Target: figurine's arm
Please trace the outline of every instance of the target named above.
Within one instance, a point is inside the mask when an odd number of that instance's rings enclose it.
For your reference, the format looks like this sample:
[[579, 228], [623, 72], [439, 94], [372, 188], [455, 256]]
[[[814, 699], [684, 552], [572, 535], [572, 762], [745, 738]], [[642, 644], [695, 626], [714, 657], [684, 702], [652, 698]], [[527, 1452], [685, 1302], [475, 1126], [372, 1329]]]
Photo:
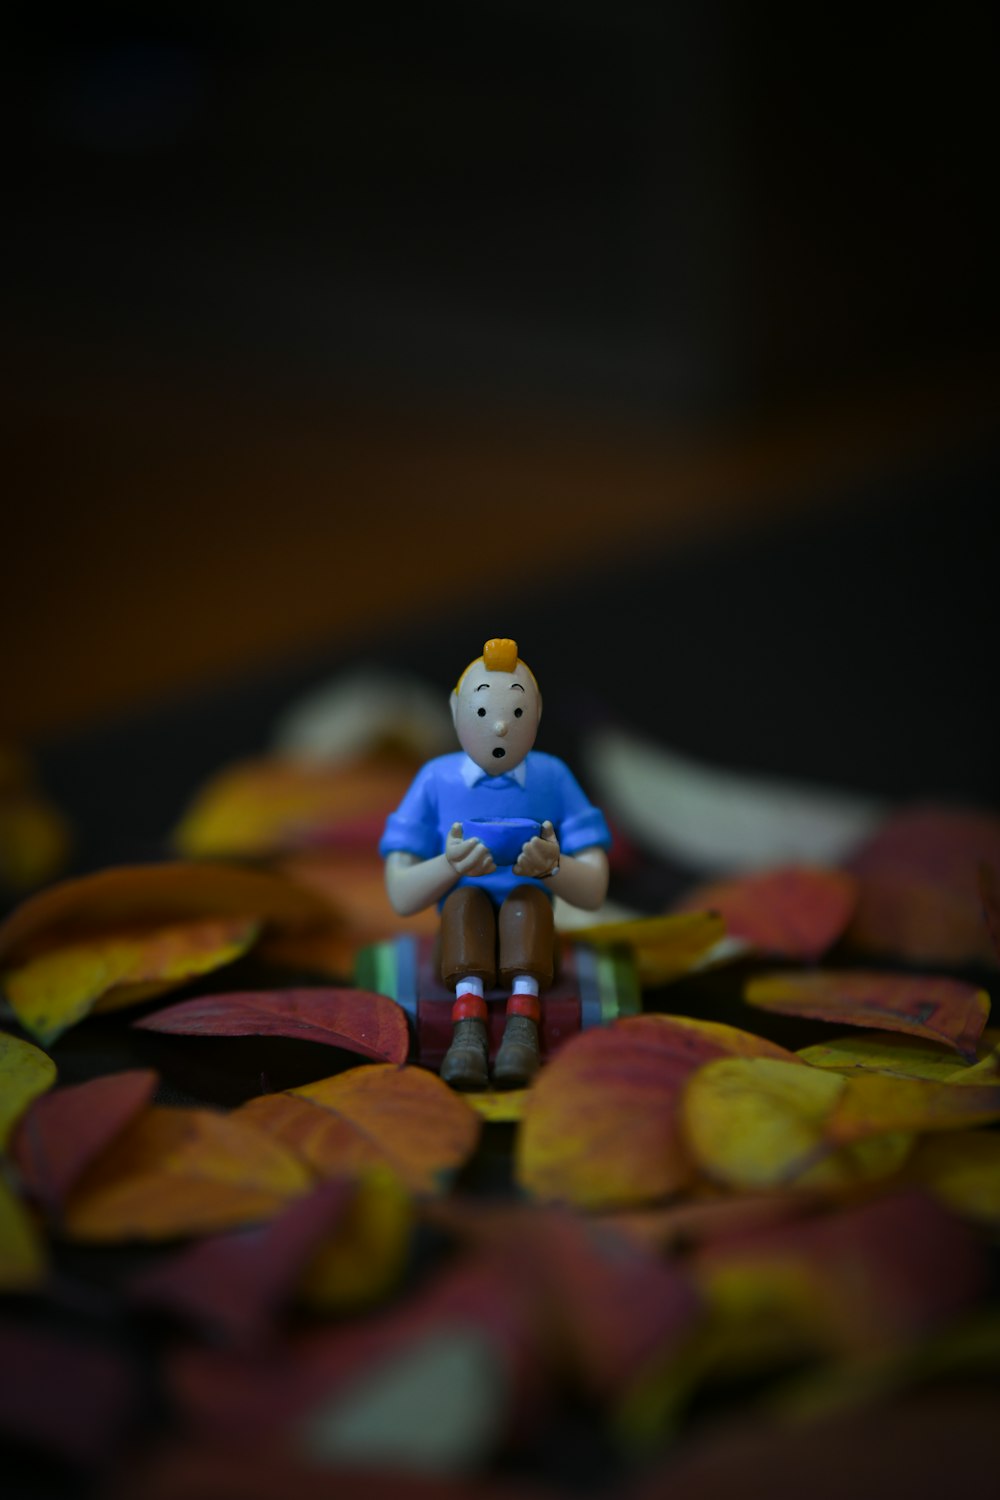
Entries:
[[448, 834], [444, 853], [426, 860], [405, 851], [391, 852], [386, 859], [385, 874], [387, 892], [393, 908], [400, 917], [412, 915], [434, 904], [453, 887], [462, 876], [491, 874], [496, 867], [489, 849], [478, 839], [464, 839], [460, 823], [454, 823]]
[[546, 820], [539, 835], [526, 842], [514, 867], [514, 873], [547, 880], [550, 890], [573, 906], [585, 910], [597, 910], [606, 898], [609, 879], [609, 865], [604, 849], [598, 846], [583, 849], [571, 856], [562, 853], [552, 822]]

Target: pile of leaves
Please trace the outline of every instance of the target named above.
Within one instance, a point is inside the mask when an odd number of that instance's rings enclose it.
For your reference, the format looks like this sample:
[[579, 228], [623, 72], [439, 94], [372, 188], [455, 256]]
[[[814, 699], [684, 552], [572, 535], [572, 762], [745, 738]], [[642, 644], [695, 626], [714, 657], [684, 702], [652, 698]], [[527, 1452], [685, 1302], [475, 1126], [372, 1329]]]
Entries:
[[892, 1483], [911, 1496], [973, 1480], [991, 1452], [1000, 1331], [996, 1254], [1000, 1200], [1000, 1032], [989, 1027], [989, 989], [1000, 949], [1000, 819], [970, 810], [918, 809], [892, 814], [840, 868], [786, 864], [694, 888], [668, 913], [610, 917], [574, 933], [574, 941], [630, 949], [645, 987], [645, 1012], [574, 1036], [524, 1092], [459, 1096], [411, 1059], [408, 1020], [392, 1000], [350, 984], [356, 949], [400, 929], [385, 902], [374, 840], [414, 770], [398, 747], [330, 767], [267, 759], [230, 769], [198, 795], [175, 834], [175, 859], [45, 884], [0, 924], [6, 1019], [0, 1035], [0, 1424], [24, 1473], [115, 1497], [385, 1495], [478, 1500], [589, 1493], [646, 1497], [732, 1494], [752, 1471], [760, 1488], [870, 1495]]

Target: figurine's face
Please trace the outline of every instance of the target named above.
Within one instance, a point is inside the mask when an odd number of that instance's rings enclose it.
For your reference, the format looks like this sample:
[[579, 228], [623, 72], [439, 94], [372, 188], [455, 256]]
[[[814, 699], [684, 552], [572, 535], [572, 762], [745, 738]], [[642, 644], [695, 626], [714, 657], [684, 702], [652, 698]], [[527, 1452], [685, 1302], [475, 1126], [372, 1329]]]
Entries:
[[481, 664], [468, 671], [457, 694], [452, 694], [451, 703], [453, 718], [461, 746], [478, 766], [492, 775], [500, 775], [518, 766], [533, 746], [541, 713], [541, 700], [536, 686], [529, 672], [519, 663], [514, 673], [486, 670]]

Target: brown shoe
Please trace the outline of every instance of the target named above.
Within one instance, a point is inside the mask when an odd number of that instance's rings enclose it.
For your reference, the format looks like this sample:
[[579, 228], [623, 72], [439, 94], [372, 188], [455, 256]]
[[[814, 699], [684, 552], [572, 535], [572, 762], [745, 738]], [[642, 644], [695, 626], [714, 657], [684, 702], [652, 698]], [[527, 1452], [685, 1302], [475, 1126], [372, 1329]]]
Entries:
[[440, 1075], [444, 1081], [457, 1090], [466, 1091], [482, 1090], [488, 1088], [488, 1041], [485, 1023], [474, 1018], [465, 1018], [455, 1022], [452, 1041], [441, 1066]]
[[540, 1067], [538, 1031], [536, 1023], [527, 1016], [514, 1015], [507, 1018], [501, 1045], [494, 1066], [493, 1075], [495, 1084], [502, 1088], [515, 1088], [528, 1084]]

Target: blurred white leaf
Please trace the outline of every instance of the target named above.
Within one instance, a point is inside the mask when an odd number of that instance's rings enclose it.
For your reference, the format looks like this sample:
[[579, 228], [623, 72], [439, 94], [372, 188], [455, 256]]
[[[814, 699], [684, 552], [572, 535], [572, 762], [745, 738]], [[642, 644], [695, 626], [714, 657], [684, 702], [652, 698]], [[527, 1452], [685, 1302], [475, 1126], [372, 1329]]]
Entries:
[[846, 792], [709, 767], [620, 730], [598, 730], [585, 743], [586, 768], [600, 804], [636, 843], [707, 875], [732, 873], [786, 863], [840, 864], [872, 833], [886, 815], [886, 807], [876, 800]]
[[456, 748], [456, 738], [448, 707], [447, 694], [414, 676], [365, 671], [337, 678], [292, 703], [278, 719], [272, 732], [272, 747], [277, 755], [303, 760], [335, 761], [350, 758], [386, 744], [405, 747], [425, 759]]

